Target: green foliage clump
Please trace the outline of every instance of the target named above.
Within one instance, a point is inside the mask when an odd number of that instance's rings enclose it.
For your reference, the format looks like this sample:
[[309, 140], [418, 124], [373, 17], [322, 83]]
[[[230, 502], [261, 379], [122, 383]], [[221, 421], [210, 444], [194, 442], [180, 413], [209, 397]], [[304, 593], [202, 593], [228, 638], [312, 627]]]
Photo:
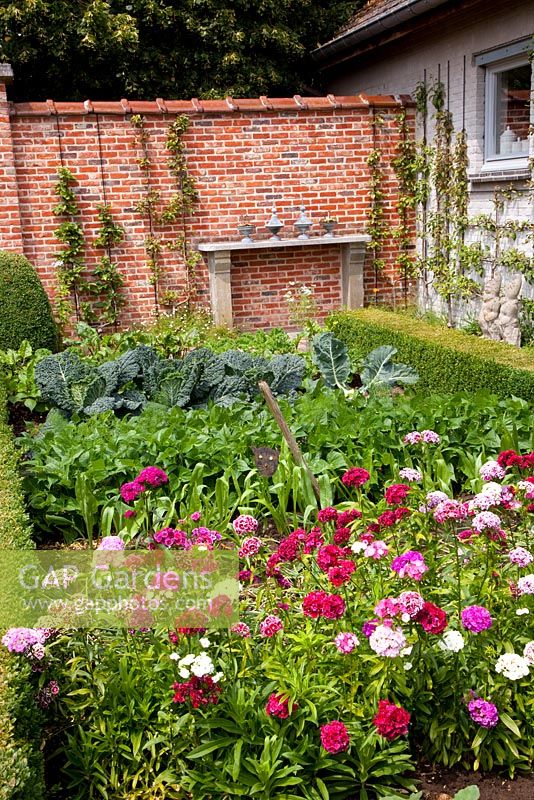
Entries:
[[55, 351], [58, 346], [58, 332], [53, 317], [50, 303], [35, 270], [25, 257], [16, 253], [0, 250], [0, 350], [18, 349], [23, 340], [28, 340], [34, 348], [47, 348]]
[[397, 348], [397, 357], [417, 370], [419, 377], [418, 390], [426, 393], [488, 390], [502, 397], [516, 396], [532, 402], [534, 398], [534, 357], [527, 349], [519, 350], [513, 346], [474, 337], [464, 332], [437, 327], [406, 316], [379, 309], [370, 309], [335, 313], [327, 319], [326, 325], [336, 336], [347, 344], [352, 359], [356, 361], [363, 357], [371, 348], [387, 344]]
[[11, 431], [6, 420], [6, 401], [3, 387], [0, 387], [0, 549], [13, 548], [30, 548], [32, 545], [29, 522], [25, 510], [18, 468], [18, 460]]
[[310, 51], [322, 41], [327, 41], [355, 10], [355, 3], [344, 0], [329, 2], [322, 0], [266, 0], [258, 4], [243, 0], [189, 2], [185, 0], [134, 0], [130, 4], [104, 2], [100, 0], [43, 0], [22, 4], [16, 0], [6, 0], [0, 7], [0, 59], [11, 62], [17, 77], [14, 88], [17, 99], [44, 100], [49, 97], [65, 99], [140, 97], [209, 97], [293, 94], [309, 85], [311, 72]]
[[41, 800], [44, 796], [44, 777], [42, 753], [39, 746], [41, 736], [42, 716], [35, 703], [34, 688], [30, 678], [30, 666], [11, 656], [4, 647], [0, 647], [0, 800]]
[[218, 356], [206, 347], [192, 350], [182, 359], [161, 359], [153, 348], [141, 345], [122, 354], [116, 359], [94, 366], [70, 350], [43, 358], [35, 367], [35, 380], [45, 403], [69, 417], [82, 414], [89, 416], [107, 411], [126, 413], [139, 411], [150, 399], [168, 408], [200, 405], [211, 399], [220, 404], [229, 405], [241, 398], [249, 398], [258, 393], [258, 380], [266, 380], [276, 394], [286, 394], [299, 388], [305, 372], [305, 361], [298, 356], [290, 354], [277, 355], [270, 360], [238, 350], [229, 350]]

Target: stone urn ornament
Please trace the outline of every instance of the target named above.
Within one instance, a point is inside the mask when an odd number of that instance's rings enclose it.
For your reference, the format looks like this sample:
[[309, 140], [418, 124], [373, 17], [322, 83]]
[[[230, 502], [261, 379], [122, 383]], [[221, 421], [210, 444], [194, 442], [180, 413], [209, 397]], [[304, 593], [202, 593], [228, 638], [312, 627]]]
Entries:
[[279, 231], [284, 227], [282, 222], [279, 219], [277, 215], [276, 209], [274, 206], [272, 209], [272, 215], [269, 221], [266, 225], [266, 227], [272, 234], [270, 238], [271, 240], [280, 241]]
[[255, 231], [255, 226], [247, 215], [240, 219], [240, 223], [238, 226], [238, 231], [242, 237], [241, 241], [244, 243], [252, 243], [252, 236]]
[[295, 226], [299, 232], [298, 239], [308, 239], [309, 237], [308, 233], [313, 223], [311, 219], [307, 216], [305, 206], [301, 205], [300, 208], [300, 215], [295, 222]]
[[338, 223], [337, 218], [327, 215], [321, 221], [321, 225], [324, 231], [323, 238], [333, 238], [335, 234], [334, 235], [334, 230]]

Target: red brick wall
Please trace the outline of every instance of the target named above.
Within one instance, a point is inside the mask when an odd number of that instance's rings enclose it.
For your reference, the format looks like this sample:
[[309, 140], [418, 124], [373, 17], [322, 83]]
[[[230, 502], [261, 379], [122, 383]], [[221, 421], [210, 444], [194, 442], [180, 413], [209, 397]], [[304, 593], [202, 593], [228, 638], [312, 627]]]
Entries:
[[[392, 156], [397, 137], [394, 121], [399, 103], [392, 97], [297, 98], [188, 102], [50, 103], [7, 104], [0, 85], [0, 178], [7, 188], [0, 225], [0, 248], [22, 250], [38, 271], [52, 298], [56, 283], [54, 260], [61, 246], [53, 234], [60, 221], [53, 214], [58, 167], [63, 163], [78, 179], [75, 187], [86, 244], [85, 257], [88, 275], [102, 253], [92, 246], [99, 228], [96, 207], [105, 200], [111, 205], [115, 220], [126, 229], [123, 243], [112, 254], [125, 278], [126, 305], [120, 318], [125, 325], [148, 320], [154, 312], [154, 294], [146, 261], [145, 239], [150, 232], [147, 218], [134, 208], [144, 198], [143, 175], [130, 118], [133, 113], [144, 115], [148, 139], [151, 184], [165, 203], [175, 191], [165, 144], [168, 126], [179, 113], [190, 116], [190, 126], [184, 138], [188, 167], [198, 189], [199, 198], [193, 218], [186, 222], [191, 243], [239, 238], [236, 228], [240, 215], [249, 214], [257, 226], [257, 237], [269, 236], [264, 227], [274, 204], [285, 227], [281, 235], [293, 237], [300, 204], [304, 204], [315, 222], [312, 233], [320, 233], [318, 221], [327, 211], [339, 219], [338, 233], [364, 233], [369, 206], [367, 154], [372, 146], [372, 112], [382, 115]], [[314, 283], [323, 314], [340, 304], [340, 251], [337, 247], [324, 246], [283, 251], [254, 251], [236, 254], [233, 281], [235, 323], [245, 328], [287, 323], [287, 306], [280, 298], [290, 281]], [[178, 252], [164, 248], [162, 290], [185, 292], [185, 269]], [[387, 268], [378, 283], [381, 301], [390, 296], [393, 284], [400, 291], [401, 282], [395, 268], [397, 250], [393, 239], [385, 250]], [[395, 182], [389, 174], [386, 219], [392, 226], [397, 225]], [[207, 271], [201, 264], [197, 302], [207, 305], [209, 297]], [[171, 242], [180, 232], [180, 225], [156, 226], [155, 234]], [[366, 270], [368, 299], [373, 300], [374, 272]]]

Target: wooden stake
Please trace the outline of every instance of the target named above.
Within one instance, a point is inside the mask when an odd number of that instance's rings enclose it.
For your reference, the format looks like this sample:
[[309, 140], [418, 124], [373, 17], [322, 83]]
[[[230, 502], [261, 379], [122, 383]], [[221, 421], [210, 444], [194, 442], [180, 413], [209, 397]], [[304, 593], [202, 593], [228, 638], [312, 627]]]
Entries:
[[258, 385], [274, 418], [278, 425], [287, 443], [295, 461], [298, 465], [304, 467], [310, 479], [316, 498], [319, 504], [321, 500], [320, 493], [320, 488], [316, 478], [307, 465], [296, 440], [290, 429], [274, 396], [268, 384], [264, 381], [259, 381]]

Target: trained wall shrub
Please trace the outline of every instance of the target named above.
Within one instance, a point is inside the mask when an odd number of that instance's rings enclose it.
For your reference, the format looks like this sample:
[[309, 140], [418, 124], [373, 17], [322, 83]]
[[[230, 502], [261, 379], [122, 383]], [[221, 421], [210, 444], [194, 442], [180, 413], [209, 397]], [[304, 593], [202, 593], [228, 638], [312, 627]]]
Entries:
[[432, 393], [451, 393], [459, 391], [475, 391], [487, 389], [502, 397], [515, 396], [534, 402], [534, 355], [531, 349], [520, 350], [510, 345], [475, 337], [464, 332], [431, 325], [420, 320], [380, 309], [369, 308], [356, 311], [335, 313], [326, 320], [326, 327], [347, 344], [351, 357], [355, 363], [375, 347], [386, 344], [397, 348], [397, 360], [408, 363], [419, 372], [420, 380], [416, 387], [419, 392]]
[[47, 296], [34, 268], [24, 256], [9, 251], [0, 251], [0, 349], [18, 349], [23, 340], [28, 340], [34, 348], [47, 348], [54, 351], [58, 346], [58, 330], [53, 318], [51, 306]]

